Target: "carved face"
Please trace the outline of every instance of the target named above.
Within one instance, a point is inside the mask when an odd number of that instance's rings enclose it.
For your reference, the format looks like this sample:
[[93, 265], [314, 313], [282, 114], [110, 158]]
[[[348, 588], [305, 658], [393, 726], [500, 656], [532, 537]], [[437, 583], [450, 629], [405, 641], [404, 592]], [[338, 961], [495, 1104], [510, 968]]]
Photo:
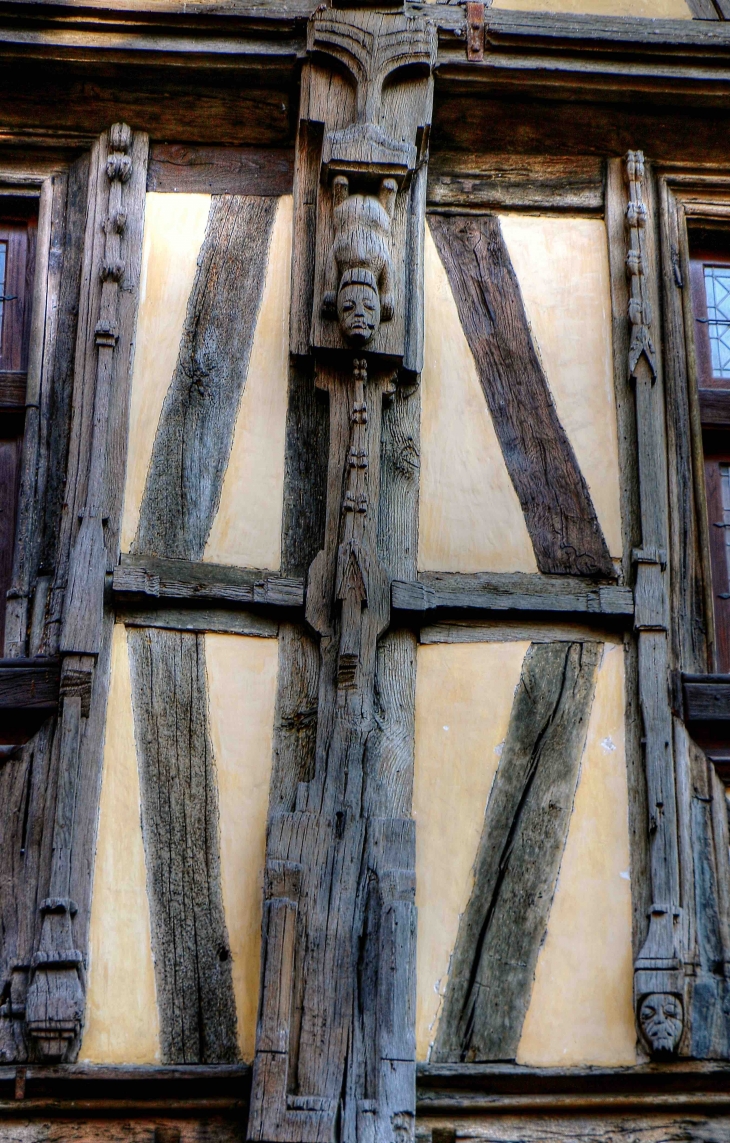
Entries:
[[337, 311], [339, 323], [343, 333], [353, 344], [363, 345], [370, 341], [379, 328], [380, 320], [380, 299], [377, 291], [367, 284], [351, 283], [342, 287], [339, 291], [337, 301]]
[[669, 994], [652, 994], [645, 997], [641, 1004], [640, 1021], [643, 1033], [654, 1053], [673, 1053], [677, 1047], [682, 1033], [683, 1021], [683, 1012], [681, 1003], [677, 997]]

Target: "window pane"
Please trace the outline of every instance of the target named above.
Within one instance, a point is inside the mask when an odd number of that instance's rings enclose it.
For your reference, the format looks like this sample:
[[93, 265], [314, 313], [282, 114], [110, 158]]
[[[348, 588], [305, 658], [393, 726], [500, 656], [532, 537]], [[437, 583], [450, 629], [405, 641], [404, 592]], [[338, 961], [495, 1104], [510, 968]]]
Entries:
[[715, 267], [705, 266], [704, 271], [707, 303], [708, 329], [711, 351], [713, 376], [720, 378], [730, 378], [730, 267]]

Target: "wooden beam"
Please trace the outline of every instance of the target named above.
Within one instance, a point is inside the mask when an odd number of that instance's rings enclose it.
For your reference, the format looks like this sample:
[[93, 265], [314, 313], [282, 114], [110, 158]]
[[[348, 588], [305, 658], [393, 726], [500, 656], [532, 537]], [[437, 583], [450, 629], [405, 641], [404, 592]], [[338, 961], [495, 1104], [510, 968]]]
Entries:
[[730, 675], [704, 675], [682, 674], [684, 720], [689, 723], [702, 722], [730, 722]]
[[474, 868], [474, 886], [468, 905], [461, 918], [433, 1052], [434, 1061], [470, 1063], [493, 1059], [515, 1059], [530, 998], [538, 954], [544, 939], [568, 829], [602, 649], [601, 643], [532, 645], [527, 653], [516, 693], [507, 735], [489, 798]]
[[603, 212], [604, 194], [604, 162], [598, 157], [558, 157], [539, 155], [516, 156], [511, 154], [468, 153], [437, 151], [430, 161], [426, 208], [439, 213], [457, 212], [477, 212], [505, 208], [512, 210], [551, 210], [600, 216]]
[[11, 710], [30, 709], [55, 709], [58, 703], [60, 674], [60, 667], [57, 661], [13, 659], [0, 661], [0, 710], [5, 714]]
[[204, 606], [183, 607], [168, 606], [161, 608], [152, 607], [133, 609], [123, 609], [117, 613], [127, 627], [156, 628], [177, 631], [186, 631], [199, 633], [212, 632], [271, 638], [276, 638], [279, 630], [278, 623], [267, 616], [243, 609], [213, 608]]
[[270, 196], [286, 195], [292, 193], [294, 149], [241, 147], [195, 147], [172, 144], [156, 144], [151, 147], [147, 191]]
[[730, 427], [730, 390], [699, 389], [698, 394], [700, 414], [702, 425], [715, 428], [721, 427], [725, 428]]
[[392, 605], [394, 609], [419, 614], [434, 611], [519, 611], [559, 613], [570, 615], [633, 616], [633, 594], [630, 588], [611, 585], [597, 585], [591, 581], [570, 577], [516, 573], [471, 573], [421, 572], [417, 581], [394, 580], [392, 584]]
[[218, 839], [218, 795], [209, 727], [204, 637], [190, 633], [132, 628], [128, 632], [133, 704], [140, 779], [141, 800], [162, 1054], [165, 1063], [234, 1063], [238, 1057], [236, 1009], [232, 978], [232, 965], [223, 907]]
[[289, 609], [302, 608], [304, 603], [304, 580], [300, 577], [289, 577], [264, 569], [252, 569], [205, 563], [199, 560], [170, 559], [145, 555], [125, 555], [113, 575], [113, 590], [117, 603], [126, 605], [133, 601], [157, 601], [161, 604], [185, 603], [206, 605], [264, 605]]
[[557, 414], [546, 377], [534, 345], [519, 286], [497, 218], [489, 215], [449, 217], [430, 215], [430, 229], [448, 277], [465, 335], [468, 341], [510, 478], [520, 502], [540, 572], [614, 579], [614, 569], [585, 479], [580, 469], [571, 444]]
[[232, 445], [237, 413], [246, 382], [252, 344], [263, 290], [270, 238], [277, 206], [276, 199], [249, 196], [213, 197], [182, 335], [176, 368], [164, 403], [153, 449], [133, 552], [174, 558], [201, 560], [219, 502], [224, 475]]

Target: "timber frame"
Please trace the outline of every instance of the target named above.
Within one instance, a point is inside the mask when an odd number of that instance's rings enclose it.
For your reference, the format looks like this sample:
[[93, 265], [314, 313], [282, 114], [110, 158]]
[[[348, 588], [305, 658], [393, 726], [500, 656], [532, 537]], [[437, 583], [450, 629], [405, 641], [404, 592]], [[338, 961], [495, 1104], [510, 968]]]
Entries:
[[[416, 573], [393, 540], [392, 566], [381, 605], [394, 627], [399, 655], [416, 642], [468, 640], [470, 637], [554, 638], [557, 623], [568, 623], [577, 640], [621, 639], [626, 648], [637, 1015], [646, 1051], [728, 1059], [730, 1045], [705, 1034], [695, 1002], [701, 986], [722, 988], [730, 969], [727, 825], [713, 811], [693, 825], [693, 789], [718, 799], [730, 754], [716, 747], [730, 722], [728, 676], [713, 676], [712, 600], [688, 291], [688, 228], [697, 220], [730, 218], [730, 31], [708, 11], [702, 21], [629, 20], [485, 10], [483, 40], [476, 45], [461, 4], [408, 4], [409, 12], [434, 21], [433, 102], [430, 167], [420, 208], [444, 244], [466, 216], [472, 231], [500, 208], [606, 217], [611, 255], [614, 362], [622, 444], [624, 560], [618, 579], [597, 542], [596, 574], [573, 568], [570, 578], [545, 564], [541, 575]], [[128, 231], [110, 226], [96, 253], [111, 267], [96, 296], [92, 327], [99, 358], [78, 361], [77, 373], [95, 399], [116, 368], [121, 389], [110, 415], [118, 447], [112, 462], [122, 471], [125, 422], [125, 366], [119, 366], [118, 338], [131, 335], [132, 302], [112, 296], [119, 258], [114, 242], [132, 243], [125, 257], [138, 273], [143, 191], [177, 189], [274, 196], [291, 192], [307, 142], [297, 112], [312, 3], [0, 1], [0, 194], [37, 196], [40, 202], [39, 251], [47, 253], [36, 283], [36, 314], [59, 297], [59, 244], [73, 226], [80, 236], [89, 179], [99, 175], [97, 198], [92, 201], [112, 218], [112, 192], [136, 197]], [[159, 1143], [177, 1138], [175, 1120], [204, 1119], [240, 1126], [248, 1115], [251, 1069], [231, 1063], [197, 1068], [105, 1069], [39, 1062], [58, 1058], [78, 1038], [110, 627], [114, 614], [130, 628], [276, 636], [293, 647], [306, 616], [306, 574], [317, 549], [292, 532], [280, 572], [203, 564], [193, 553], [116, 558], [119, 504], [112, 504], [111, 538], [72, 542], [92, 553], [77, 561], [98, 600], [91, 631], [85, 614], [73, 625], [74, 572], [60, 583], [61, 560], [73, 561], [71, 534], [52, 567], [35, 547], [39, 504], [47, 515], [58, 509], [58, 494], [37, 487], [48, 336], [39, 317], [33, 332], [20, 526], [0, 697], [9, 742], [24, 739], [41, 725], [49, 769], [51, 741], [48, 719], [59, 717], [69, 799], [84, 765], [88, 800], [77, 836], [64, 836], [64, 813], [56, 815], [61, 856], [52, 866], [47, 852], [49, 891], [36, 919], [22, 921], [26, 946], [44, 954], [34, 962], [21, 958], [17, 973], [29, 979], [3, 996], [5, 1017], [22, 1007], [30, 980], [57, 964], [67, 1013], [51, 1021], [34, 1019], [35, 1047], [25, 1044], [17, 1067], [0, 1068], [0, 1118], [83, 1115], [129, 1122], [131, 1139], [142, 1120], [155, 1122]], [[468, 1115], [728, 1115], [728, 1065], [692, 1062], [582, 1073], [453, 1062], [418, 1066], [414, 1093], [417, 1135], [445, 1143]], [[714, 880], [708, 891], [718, 917], [723, 982], [710, 981], [698, 930], [699, 899], [694, 866], [697, 829], [713, 853]], [[86, 531], [103, 515], [93, 495], [102, 448], [85, 429], [85, 475], [73, 485]], [[307, 334], [294, 336], [291, 389], [322, 446], [317, 410], [305, 408]], [[409, 837], [400, 838], [403, 868], [383, 868], [392, 881], [390, 905], [405, 916], [412, 901]], [[297, 894], [299, 872], [273, 857], [268, 875], [269, 913]], [[417, 398], [404, 387], [385, 416], [410, 426]], [[627, 245], [625, 218], [631, 203], [645, 211], [647, 226]], [[289, 1139], [260, 1109], [253, 1138]], [[54, 592], [54, 635], [32, 617]], [[319, 499], [310, 509], [324, 535], [324, 473], [317, 473]], [[667, 807], [660, 830], [648, 838], [653, 806]], [[409, 807], [379, 807], [377, 820], [407, 816]], [[645, 269], [626, 283], [626, 253]], [[656, 1035], [656, 1011], [661, 996], [663, 1029]], [[409, 484], [404, 495], [413, 510], [417, 494]], [[633, 299], [635, 346], [627, 315]]]

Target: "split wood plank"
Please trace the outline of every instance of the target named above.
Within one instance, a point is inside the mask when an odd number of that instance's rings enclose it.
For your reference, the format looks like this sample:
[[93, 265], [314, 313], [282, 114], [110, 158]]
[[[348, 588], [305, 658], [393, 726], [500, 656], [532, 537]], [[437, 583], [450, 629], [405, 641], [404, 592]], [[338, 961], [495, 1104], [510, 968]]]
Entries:
[[236, 1009], [232, 979], [232, 964], [223, 908], [220, 871], [218, 795], [209, 726], [204, 638], [194, 634], [162, 630], [129, 628], [128, 636], [147, 873], [163, 1062], [170, 1063], [232, 1063], [238, 1059]]
[[430, 215], [429, 224], [452, 289], [462, 325], [472, 353], [508, 471], [520, 501], [540, 572], [615, 579], [613, 566], [588, 489], [569, 440], [561, 424], [532, 339], [518, 283], [497, 219], [492, 216], [453, 217]]
[[601, 643], [537, 644], [528, 649], [514, 701], [509, 728], [488, 803], [475, 866], [474, 889], [460, 923], [433, 1053], [435, 1061], [471, 1062], [515, 1057], [528, 1007], [539, 950], [544, 939], [568, 829], [602, 650]]
[[149, 608], [139, 609], [124, 608], [117, 611], [118, 618], [128, 627], [144, 627], [204, 633], [213, 632], [271, 638], [276, 638], [278, 634], [278, 624], [268, 617], [246, 610], [231, 610], [223, 608], [198, 607], [190, 608], [170, 607], [159, 609]]
[[177, 144], [156, 144], [151, 147], [147, 188], [148, 192], [172, 192], [272, 196], [292, 194], [294, 154], [293, 149], [277, 148], [229, 147], [194, 147]]
[[277, 203], [273, 198], [223, 196], [214, 198], [190, 296], [177, 364], [163, 407], [150, 464], [133, 552], [201, 561], [217, 507], [233, 440], [236, 418], [245, 383], [264, 282], [269, 244]]
[[218, 603], [235, 605], [262, 604], [285, 608], [302, 608], [304, 603], [304, 578], [283, 576], [265, 569], [251, 569], [179, 559], [168, 559], [151, 556], [125, 556], [114, 572], [113, 588], [117, 602], [144, 598], [148, 600], [198, 602], [207, 605]]
[[420, 613], [439, 610], [559, 612], [569, 614], [593, 614], [607, 616], [633, 616], [633, 594], [630, 588], [611, 585], [599, 586], [590, 580], [579, 581], [573, 578], [525, 573], [465, 573], [421, 572], [417, 581], [395, 580], [392, 584], [392, 607], [401, 611]]
[[427, 196], [427, 208], [440, 213], [449, 211], [478, 212], [500, 208], [512, 210], [550, 210], [599, 216], [603, 214], [604, 196], [604, 163], [599, 157], [524, 155], [438, 151], [430, 159]]

